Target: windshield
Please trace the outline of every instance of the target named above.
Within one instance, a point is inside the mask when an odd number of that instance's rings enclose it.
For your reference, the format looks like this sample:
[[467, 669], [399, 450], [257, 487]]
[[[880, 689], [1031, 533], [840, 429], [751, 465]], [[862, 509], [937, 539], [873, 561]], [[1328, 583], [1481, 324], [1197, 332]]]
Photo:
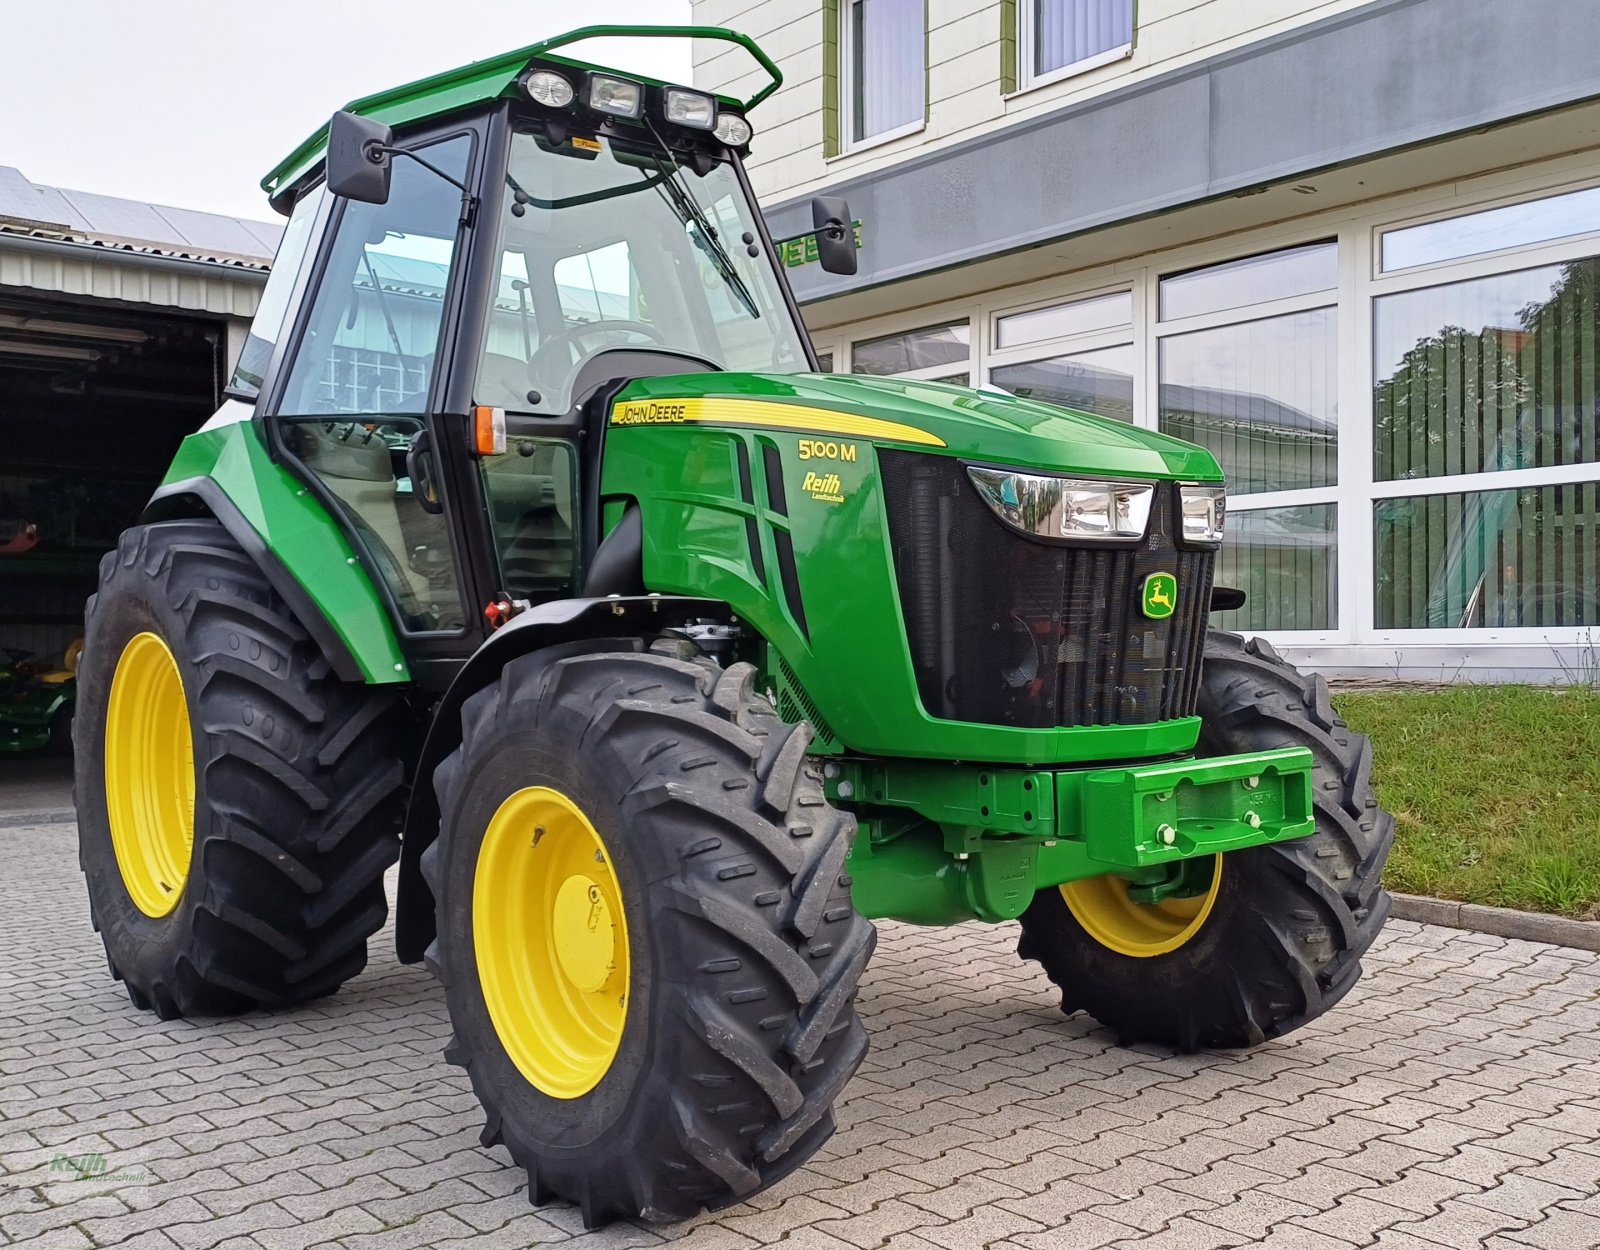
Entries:
[[498, 278], [476, 379], [475, 403], [548, 415], [569, 411], [573, 381], [585, 360], [608, 347], [665, 348], [698, 356], [722, 369], [773, 372], [809, 371], [802, 338], [783, 298], [772, 263], [760, 247], [754, 213], [730, 164], [720, 161], [704, 173], [671, 161], [647, 140], [636, 143], [576, 136], [554, 146], [542, 134], [517, 133], [513, 140], [498, 240]]

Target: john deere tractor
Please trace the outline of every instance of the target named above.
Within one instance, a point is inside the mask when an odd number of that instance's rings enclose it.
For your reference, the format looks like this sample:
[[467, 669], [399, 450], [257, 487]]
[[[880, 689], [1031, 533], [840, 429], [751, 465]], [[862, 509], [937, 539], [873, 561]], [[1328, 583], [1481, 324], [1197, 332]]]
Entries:
[[[1388, 906], [1379, 879], [1392, 828], [1372, 797], [1369, 744], [1339, 721], [1321, 680], [1299, 674], [1264, 644], [1207, 629], [1208, 613], [1241, 597], [1213, 584], [1224, 521], [1223, 474], [1208, 451], [1131, 425], [995, 393], [919, 381], [822, 374], [744, 171], [752, 108], [778, 85], [778, 71], [749, 39], [723, 29], [595, 27], [354, 102], [264, 180], [287, 231], [223, 408], [185, 442], [145, 513], [103, 563], [78, 673], [77, 800], [92, 917], [132, 1002], [164, 1019], [286, 1007], [333, 992], [360, 972], [387, 913], [384, 873], [398, 860], [397, 953], [442, 980], [458, 1064], [485, 1108], [484, 1136], [527, 1170], [531, 1199], [575, 1202], [585, 1221], [679, 1219], [747, 1197], [801, 1165], [833, 1131], [832, 1107], [869, 1045], [854, 1002], [882, 918], [927, 925], [1020, 922], [1018, 952], [1121, 1038], [1182, 1048], [1249, 1047], [1313, 1020], [1350, 989]], [[743, 47], [765, 74], [765, 90], [740, 101], [586, 64], [560, 50], [600, 34], [715, 38]], [[820, 197], [801, 247], [829, 271], [854, 272], [856, 240], [846, 205]]]

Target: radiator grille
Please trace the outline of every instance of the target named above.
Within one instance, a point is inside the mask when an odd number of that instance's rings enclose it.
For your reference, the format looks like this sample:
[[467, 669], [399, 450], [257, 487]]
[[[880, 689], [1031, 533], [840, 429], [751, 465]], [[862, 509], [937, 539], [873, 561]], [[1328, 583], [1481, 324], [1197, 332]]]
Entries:
[[[1109, 549], [1048, 543], [1023, 536], [996, 517], [971, 485], [963, 465], [953, 458], [885, 451], [880, 455], [899, 592], [921, 698], [928, 714], [944, 719], [1028, 728], [1149, 724], [1191, 715], [1195, 708], [1215, 553], [1179, 548], [1174, 540], [1178, 487], [1159, 484], [1146, 539], [1138, 546]], [[1141, 609], [1144, 579], [1155, 572], [1173, 573], [1179, 585], [1176, 612], [1164, 620], [1150, 620]]]

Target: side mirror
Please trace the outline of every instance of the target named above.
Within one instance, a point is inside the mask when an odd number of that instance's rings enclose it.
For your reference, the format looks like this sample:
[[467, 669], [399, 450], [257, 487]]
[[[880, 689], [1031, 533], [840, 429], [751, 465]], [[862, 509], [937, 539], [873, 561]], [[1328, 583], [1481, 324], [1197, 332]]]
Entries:
[[818, 258], [822, 269], [830, 273], [845, 275], [857, 274], [858, 264], [854, 227], [847, 200], [839, 197], [817, 196], [812, 199], [811, 204]]
[[389, 149], [393, 142], [392, 128], [346, 110], [334, 114], [330, 122], [326, 161], [327, 186], [332, 193], [356, 201], [383, 205], [389, 199], [392, 170], [392, 158]]

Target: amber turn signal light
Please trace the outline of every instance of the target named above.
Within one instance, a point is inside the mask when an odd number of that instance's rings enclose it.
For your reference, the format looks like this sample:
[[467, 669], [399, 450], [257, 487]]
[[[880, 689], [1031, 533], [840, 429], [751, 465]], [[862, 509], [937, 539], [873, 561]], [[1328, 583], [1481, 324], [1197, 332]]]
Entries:
[[485, 456], [503, 454], [507, 447], [506, 418], [504, 409], [491, 407], [479, 406], [474, 409], [474, 445], [478, 454]]

